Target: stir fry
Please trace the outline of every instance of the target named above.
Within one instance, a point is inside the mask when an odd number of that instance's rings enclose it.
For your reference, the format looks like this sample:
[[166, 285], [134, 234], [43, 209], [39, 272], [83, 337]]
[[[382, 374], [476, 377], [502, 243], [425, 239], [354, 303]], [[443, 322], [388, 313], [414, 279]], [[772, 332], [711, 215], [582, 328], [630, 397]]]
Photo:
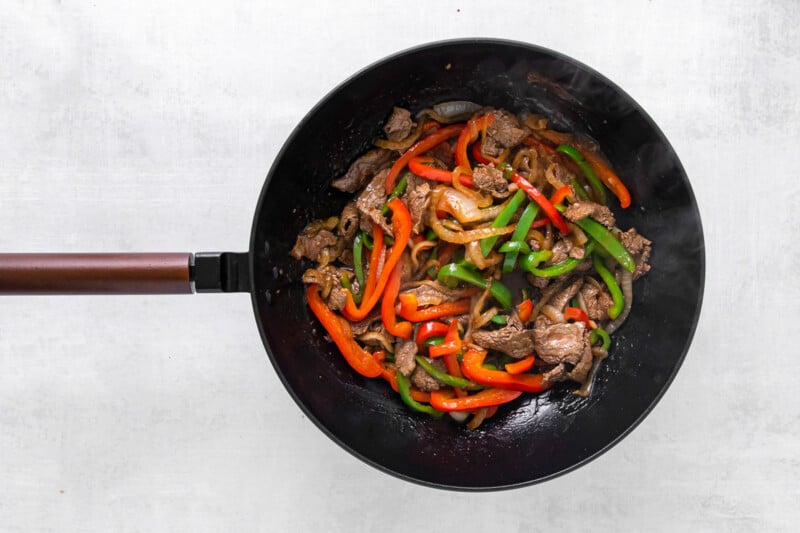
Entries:
[[632, 228], [622, 231], [608, 205], [631, 206], [631, 194], [590, 139], [549, 129], [547, 119], [529, 112], [516, 114], [467, 102], [449, 102], [413, 115], [407, 109], [395, 108], [383, 128], [387, 138], [375, 140], [376, 147], [361, 155], [331, 186], [354, 196], [339, 215], [310, 223], [299, 236], [290, 255], [316, 263], [303, 274], [309, 307], [351, 367], [364, 377], [384, 379], [411, 410], [437, 417], [446, 412], [472, 430], [524, 393], [541, 393], [559, 382], [575, 382], [575, 394], [589, 396], [599, 366], [609, 354], [613, 334], [629, 316], [633, 302], [632, 281], [648, 272], [651, 242]]

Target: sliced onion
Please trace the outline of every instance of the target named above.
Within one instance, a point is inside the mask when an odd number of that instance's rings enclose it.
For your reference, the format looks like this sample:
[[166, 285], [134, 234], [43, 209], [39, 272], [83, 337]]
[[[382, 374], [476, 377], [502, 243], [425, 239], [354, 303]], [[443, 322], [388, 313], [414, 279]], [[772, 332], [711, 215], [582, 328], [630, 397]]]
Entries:
[[419, 267], [418, 255], [420, 251], [428, 250], [435, 247], [438, 244], [429, 240], [425, 240], [417, 243], [412, 246], [410, 254], [413, 270], [416, 271]]
[[491, 206], [494, 202], [493, 197], [489, 194], [483, 194], [469, 187], [461, 182], [460, 177], [462, 175], [472, 175], [471, 169], [460, 167], [462, 166], [457, 166], [452, 173], [452, 184], [454, 188], [463, 194], [473, 199], [473, 200], [478, 206], [482, 208]]
[[554, 323], [563, 323], [565, 320], [562, 312], [557, 309], [553, 306], [549, 305], [544, 305], [541, 309], [541, 313], [548, 318]]
[[453, 231], [445, 228], [440, 220], [436, 215], [436, 206], [442, 193], [443, 187], [437, 187], [432, 193], [431, 201], [429, 204], [429, 224], [431, 228], [441, 240], [454, 243], [461, 244], [497, 235], [497, 236], [512, 234], [516, 226], [488, 227], [464, 231]]
[[605, 329], [609, 335], [618, 329], [625, 321], [631, 311], [633, 300], [632, 277], [632, 273], [622, 268], [620, 279], [620, 283], [624, 300], [624, 308], [618, 317], [610, 323], [609, 323]]
[[394, 352], [394, 347], [392, 343], [390, 338], [384, 333], [377, 331], [373, 331], [362, 334], [357, 338], [366, 343], [372, 341], [377, 341], [386, 351], [390, 352]]
[[483, 108], [483, 106], [470, 101], [458, 100], [460, 101], [450, 101], [437, 104], [433, 106], [433, 111], [439, 115], [451, 121], [460, 121], [467, 120], [478, 111]]
[[566, 284], [566, 280], [561, 280], [561, 281], [548, 285], [542, 292], [541, 297], [534, 307], [531, 313], [531, 317], [529, 318], [529, 322], [534, 320], [538, 315], [543, 307], [551, 300], [553, 296], [561, 291]]
[[572, 392], [575, 394], [582, 397], [587, 397], [591, 394], [593, 387], [595, 379], [596, 374], [603, 359], [597, 358], [593, 360], [593, 364], [591, 368], [583, 382], [580, 388]]
[[455, 217], [459, 222], [464, 223], [477, 221], [482, 218], [482, 213], [474, 199], [462, 192], [449, 187], [443, 187], [436, 203], [436, 209], [447, 212]]
[[451, 411], [447, 413], [456, 421], [460, 423], [464, 423], [470, 415], [468, 411]]

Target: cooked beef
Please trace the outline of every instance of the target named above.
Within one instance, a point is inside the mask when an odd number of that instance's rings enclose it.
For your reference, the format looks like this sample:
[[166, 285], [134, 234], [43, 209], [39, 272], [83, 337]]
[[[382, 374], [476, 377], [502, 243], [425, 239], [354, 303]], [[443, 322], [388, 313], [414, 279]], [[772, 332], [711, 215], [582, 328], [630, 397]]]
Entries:
[[612, 213], [608, 207], [589, 201], [579, 201], [569, 206], [564, 212], [564, 216], [571, 221], [575, 222], [587, 217], [591, 217], [610, 229], [615, 225], [615, 219]]
[[[434, 378], [424, 370], [421, 366], [417, 366], [411, 376], [411, 383], [419, 389], [423, 391], [428, 392], [441, 388], [444, 384]], [[441, 358], [434, 359], [426, 358], [434, 367], [443, 372], [446, 372], [445, 365]]]
[[562, 262], [568, 258], [570, 249], [572, 248], [572, 243], [565, 239], [560, 239], [554, 243], [551, 249], [552, 257], [543, 264], [547, 266], [557, 264]]
[[343, 209], [341, 213], [337, 230], [338, 235], [345, 239], [345, 241], [350, 242], [352, 241], [359, 228], [359, 212], [355, 202], [348, 202]]
[[417, 298], [418, 306], [422, 307], [428, 305], [438, 305], [447, 302], [452, 302], [464, 298], [463, 293], [463, 289], [451, 289], [445, 285], [435, 280], [429, 281], [407, 290], [402, 291], [406, 294], [415, 294]]
[[507, 148], [512, 148], [520, 144], [527, 134], [525, 130], [521, 128], [517, 118], [512, 114], [505, 111], [499, 111], [491, 125], [487, 129], [481, 148], [483, 154], [492, 157], [497, 157]]
[[620, 234], [620, 238], [623, 245], [633, 257], [636, 264], [636, 268], [633, 274], [633, 281], [647, 273], [650, 269], [648, 262], [651, 252], [651, 241], [639, 234], [635, 228], [632, 228], [627, 231]]
[[525, 330], [516, 315], [512, 315], [507, 325], [500, 329], [491, 331], [484, 330], [480, 330], [473, 332], [472, 341], [476, 344], [486, 349], [500, 351], [514, 358], [523, 358], [532, 353], [534, 348], [533, 330]]
[[564, 363], [559, 363], [554, 367], [548, 370], [543, 373], [543, 381], [546, 383], [563, 381], [565, 378], [567, 370]]
[[526, 113], [523, 118], [523, 124], [532, 130], [539, 130], [547, 128], [548, 120], [543, 116], [531, 113]]
[[579, 291], [584, 282], [581, 276], [571, 281], [567, 287], [555, 294], [552, 298], [549, 303], [554, 308], [563, 313], [568, 303]]
[[585, 258], [585, 247], [572, 244], [569, 250], [568, 255], [570, 258], [581, 259]]
[[412, 220], [412, 231], [415, 233], [421, 233], [425, 227], [426, 222], [427, 211], [430, 200], [431, 187], [426, 181], [415, 185], [412, 189], [408, 190], [406, 200]]
[[298, 260], [305, 257], [317, 262], [327, 263], [336, 258], [344, 247], [343, 242], [331, 232], [325, 229], [322, 229], [312, 234], [306, 234], [304, 233], [299, 235], [294, 246], [290, 252], [291, 256]]
[[585, 324], [580, 322], [562, 323], [554, 324], [543, 327], [534, 327], [533, 332], [534, 347], [537, 355], [542, 361], [550, 364], [569, 363], [576, 365], [582, 358], [586, 342], [585, 335]]
[[346, 304], [348, 291], [340, 286], [333, 286], [326, 303], [331, 310], [338, 311], [344, 308]]
[[386, 233], [392, 234], [391, 229], [385, 217], [380, 213], [380, 209], [385, 203], [388, 196], [385, 191], [385, 181], [389, 171], [390, 170], [386, 169], [376, 174], [356, 200], [357, 208], [362, 215], [360, 223], [361, 229], [369, 233], [371, 232], [373, 223], [379, 224]]
[[383, 129], [386, 134], [387, 139], [394, 141], [398, 141], [406, 138], [410, 134], [414, 124], [410, 117], [412, 116], [408, 110], [398, 107], [394, 107], [392, 113]]
[[[345, 306], [347, 292], [341, 285], [341, 278], [349, 274], [347, 271], [330, 265], [326, 265], [319, 268], [306, 270], [302, 277], [303, 283], [310, 284], [318, 284], [321, 288], [321, 295], [329, 307], [333, 310], [340, 310]], [[354, 289], [358, 290], [358, 282], [354, 279], [355, 286]]]
[[359, 336], [373, 329], [372, 325], [379, 322], [382, 327], [382, 320], [379, 306], [376, 307], [369, 313], [367, 317], [355, 323], [351, 322], [351, 328], [354, 336]]
[[613, 300], [609, 294], [603, 290], [593, 278], [587, 277], [583, 286], [580, 292], [586, 305], [587, 314], [591, 320], [602, 320], [608, 318], [608, 310], [613, 304]]
[[593, 357], [591, 349], [591, 345], [589, 339], [589, 331], [584, 331], [584, 347], [580, 359], [571, 371], [567, 372], [566, 378], [579, 382], [583, 382], [592, 366]]
[[492, 166], [480, 164], [474, 168], [472, 176], [474, 187], [480, 191], [488, 193], [497, 198], [505, 198], [509, 196], [508, 183], [503, 176], [503, 172]]
[[345, 192], [354, 193], [360, 190], [375, 174], [386, 166], [392, 158], [393, 152], [389, 150], [381, 149], [374, 149], [365, 153], [356, 159], [351, 165], [345, 175], [333, 181], [332, 186], [335, 188]]
[[417, 355], [418, 349], [415, 341], [413, 339], [409, 340], [402, 340], [396, 345], [395, 360], [399, 373], [400, 372], [405, 376], [409, 376], [414, 370], [416, 366], [415, 356]]

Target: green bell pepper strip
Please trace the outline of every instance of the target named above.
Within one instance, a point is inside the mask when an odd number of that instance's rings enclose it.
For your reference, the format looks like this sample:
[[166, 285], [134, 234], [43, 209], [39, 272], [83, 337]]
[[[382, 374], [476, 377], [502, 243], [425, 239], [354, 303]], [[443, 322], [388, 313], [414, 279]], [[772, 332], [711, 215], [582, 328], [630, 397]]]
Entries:
[[591, 218], [587, 217], [577, 221], [577, 225], [579, 226], [615, 259], [619, 262], [621, 266], [630, 272], [634, 272], [636, 267], [634, 259], [617, 238], [604, 226]]
[[364, 287], [365, 282], [364, 277], [363, 264], [363, 248], [365, 243], [364, 234], [363, 232], [358, 232], [353, 241], [353, 259], [355, 275], [359, 283], [359, 287]]
[[568, 258], [562, 262], [547, 267], [541, 268], [533, 267], [529, 261], [533, 254], [530, 254], [520, 259], [520, 266], [535, 276], [543, 278], [560, 276], [569, 272], [576, 268], [582, 261], [574, 258]]
[[598, 339], [602, 339], [602, 343], [601, 348], [605, 350], [609, 349], [611, 345], [611, 340], [609, 335], [606, 331], [601, 328], [597, 328], [590, 332], [590, 344], [595, 344]]
[[507, 325], [507, 318], [503, 315], [496, 315], [490, 319], [491, 322], [495, 324], [502, 325]]
[[[518, 190], [497, 216], [490, 226], [494, 228], [506, 226], [510, 221], [513, 216], [525, 200], [526, 196], [525, 191]], [[500, 236], [493, 236], [482, 239], [480, 243], [481, 252], [484, 257], [488, 256], [499, 237]]]
[[457, 279], [471, 284], [483, 289], [489, 288], [490, 294], [500, 303], [503, 308], [510, 308], [512, 301], [512, 295], [509, 289], [497, 280], [491, 280], [490, 283], [483, 279], [479, 273], [468, 269], [454, 263], [450, 263], [441, 267], [437, 275], [437, 279], [441, 282], [453, 287]]
[[580, 199], [588, 201], [589, 197], [584, 188], [577, 180], [578, 179], [573, 178], [570, 182], [570, 184], [577, 195]]
[[466, 388], [470, 387], [471, 383], [468, 379], [460, 378], [451, 375], [438, 369], [421, 356], [416, 356], [416, 363], [420, 366], [431, 376], [437, 380], [450, 386], [462, 388]]
[[544, 251], [539, 251], [528, 254], [524, 254], [520, 259], [520, 266], [525, 270], [530, 272], [531, 270], [536, 268], [541, 263], [551, 258], [552, 256], [552, 252], [548, 250], [542, 250]]
[[513, 252], [527, 254], [531, 253], [532, 251], [529, 245], [523, 241], [508, 241], [499, 247], [498, 251], [505, 253]]
[[427, 414], [436, 418], [441, 417], [444, 413], [435, 409], [431, 406], [420, 403], [416, 401], [411, 397], [410, 386], [408, 378], [398, 371], [396, 374], [398, 389], [401, 399], [407, 406], [416, 411]]
[[402, 195], [405, 191], [407, 187], [407, 179], [409, 172], [406, 172], [400, 179], [390, 195], [388, 197], [385, 204], [381, 207], [381, 213], [384, 217], [390, 213], [390, 209], [387, 204], [392, 200]]
[[359, 304], [362, 296], [360, 292], [356, 293], [352, 290], [352, 286], [350, 280], [350, 278], [343, 274], [340, 279], [341, 285], [353, 295], [354, 303]]
[[423, 345], [427, 347], [434, 346], [438, 346], [444, 343], [444, 336], [433, 336], [423, 341]]
[[597, 176], [593, 169], [579, 151], [568, 145], [560, 145], [555, 150], [566, 155], [576, 163], [580, 168], [597, 197], [598, 202], [605, 205], [607, 201], [603, 184]]
[[[523, 212], [511, 237], [511, 241], [519, 242], [524, 240], [530, 228], [540, 209], [538, 205], [534, 202], [529, 202]], [[511, 252], [505, 254], [502, 270], [507, 273], [513, 271], [515, 265], [519, 254], [515, 252]]]
[[608, 288], [614, 304], [608, 309], [608, 316], [612, 319], [616, 319], [624, 308], [624, 298], [621, 289], [617, 283], [614, 276], [606, 267], [598, 255], [593, 255], [593, 266], [603, 280]]
[[426, 233], [425, 238], [430, 241], [434, 241], [438, 240], [438, 235], [432, 230], [434, 229], [429, 229]]

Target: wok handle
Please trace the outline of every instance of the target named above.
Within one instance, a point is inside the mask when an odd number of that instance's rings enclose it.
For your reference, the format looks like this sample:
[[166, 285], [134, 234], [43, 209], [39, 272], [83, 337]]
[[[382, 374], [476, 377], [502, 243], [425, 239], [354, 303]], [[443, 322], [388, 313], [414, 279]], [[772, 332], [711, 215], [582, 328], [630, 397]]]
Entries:
[[194, 292], [249, 292], [248, 254], [226, 253], [83, 253], [0, 253], [0, 294], [190, 294]]

